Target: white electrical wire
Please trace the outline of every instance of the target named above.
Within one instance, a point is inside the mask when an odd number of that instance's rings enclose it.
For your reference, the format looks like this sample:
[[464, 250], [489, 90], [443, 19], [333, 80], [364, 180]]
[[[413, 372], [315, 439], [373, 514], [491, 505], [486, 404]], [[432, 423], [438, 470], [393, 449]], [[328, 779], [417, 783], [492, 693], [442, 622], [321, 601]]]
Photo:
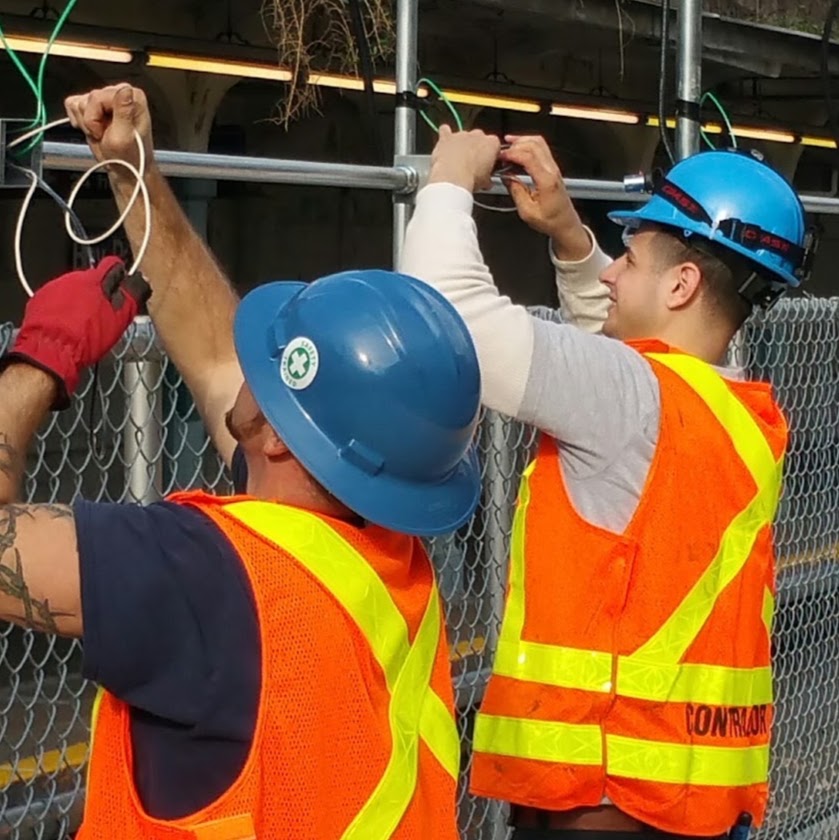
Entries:
[[7, 148], [10, 149], [14, 148], [31, 138], [44, 133], [52, 128], [65, 124], [70, 122], [68, 118], [63, 118], [46, 124], [35, 129], [27, 132], [15, 138], [15, 140], [8, 144]]
[[23, 171], [31, 178], [32, 182], [22, 203], [16, 226], [14, 245], [15, 262], [18, 278], [21, 285], [28, 296], [31, 297], [35, 294], [29, 285], [24, 272], [22, 262], [21, 244], [23, 224], [28, 209], [38, 185], [37, 177], [34, 172], [27, 170]]
[[482, 209], [495, 212], [508, 213], [513, 212], [517, 212], [518, 208], [515, 206], [508, 207], [494, 206], [482, 203], [474, 199], [473, 200], [474, 205]]
[[[151, 205], [148, 190], [144, 180], [146, 161], [146, 153], [140, 134], [135, 129], [134, 136], [139, 150], [139, 168], [128, 162], [120, 159], [111, 159], [99, 162], [86, 171], [75, 185], [67, 202], [67, 207], [64, 213], [65, 228], [69, 237], [78, 244], [85, 246], [95, 245], [105, 240], [121, 227], [134, 207], [138, 196], [142, 196], [145, 216], [145, 231], [133, 263], [128, 271], [128, 276], [135, 274], [146, 253], [151, 235]], [[122, 213], [114, 224], [104, 233], [96, 237], [87, 239], [77, 235], [72, 227], [72, 213], [74, 203], [84, 183], [96, 172], [110, 165], [121, 166], [129, 171], [136, 180], [136, 186]], [[16, 227], [14, 245], [16, 270], [22, 287], [30, 298], [34, 293], [25, 276], [22, 259], [22, 237], [23, 223], [38, 185], [38, 179], [34, 172], [24, 169], [33, 181], [22, 204]], [[17, 137], [7, 148], [11, 149], [30, 138], [41, 134], [50, 128], [69, 123], [68, 117], [52, 122]]]
[[146, 221], [144, 234], [133, 263], [128, 272], [129, 277], [136, 272], [147, 250], [151, 233], [151, 208], [148, 190], [144, 180], [145, 170], [145, 149], [141, 138], [135, 129], [134, 134], [139, 153], [139, 169], [129, 162], [119, 159], [104, 160], [89, 168], [75, 185], [67, 201], [68, 207], [72, 208], [77, 195], [84, 184], [95, 172], [112, 165], [122, 166], [136, 178], [135, 188], [124, 210], [112, 227], [97, 237], [86, 240], [77, 236], [71, 228], [72, 220], [70, 214], [65, 212], [65, 228], [71, 239], [80, 245], [92, 245], [100, 243], [109, 237], [121, 227], [131, 212], [138, 196], [142, 195]]

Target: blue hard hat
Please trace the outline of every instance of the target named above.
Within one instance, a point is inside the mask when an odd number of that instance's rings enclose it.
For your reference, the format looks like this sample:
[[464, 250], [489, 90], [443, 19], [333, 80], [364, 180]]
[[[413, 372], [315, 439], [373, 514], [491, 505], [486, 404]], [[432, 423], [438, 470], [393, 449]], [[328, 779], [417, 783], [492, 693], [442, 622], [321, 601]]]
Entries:
[[676, 228], [686, 237], [697, 235], [747, 258], [767, 280], [782, 284], [784, 289], [798, 286], [808, 275], [813, 246], [812, 233], [806, 228], [804, 208], [794, 189], [783, 176], [753, 154], [735, 150], [717, 150], [697, 153], [676, 163], [665, 176], [653, 182], [653, 196], [638, 210], [617, 210], [608, 214], [611, 220], [631, 228], [648, 222]]
[[246, 382], [269, 423], [309, 473], [345, 505], [373, 523], [410, 534], [433, 535], [452, 531], [471, 518], [481, 493], [480, 471], [473, 439], [479, 417], [481, 385], [477, 355], [467, 327], [453, 306], [436, 290], [414, 278], [382, 270], [340, 272], [311, 283], [275, 282], [257, 288], [244, 297], [236, 314], [233, 336]]

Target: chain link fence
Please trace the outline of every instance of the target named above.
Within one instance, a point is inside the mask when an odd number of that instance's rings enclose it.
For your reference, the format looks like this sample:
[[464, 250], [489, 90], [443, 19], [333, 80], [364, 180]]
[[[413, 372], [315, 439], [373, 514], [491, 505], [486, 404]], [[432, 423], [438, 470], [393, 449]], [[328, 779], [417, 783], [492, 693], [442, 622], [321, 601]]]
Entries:
[[[825, 838], [839, 831], [839, 671], [839, 299], [782, 301], [771, 313], [747, 325], [733, 354], [751, 375], [773, 380], [792, 429], [784, 495], [777, 523], [778, 593], [775, 636], [777, 718], [773, 748], [773, 791], [769, 819], [759, 834], [760, 840]], [[176, 489], [200, 487], [230, 493], [229, 477], [210, 445], [193, 404], [176, 371], [160, 351], [149, 323], [138, 323], [110, 360], [86, 376], [70, 410], [51, 416], [31, 453], [25, 486], [26, 500], [68, 502], [80, 496], [93, 500], [148, 503]], [[82, 680], [80, 643], [0, 626], [0, 838], [65, 838], [80, 822], [93, 687]], [[458, 707], [464, 771], [459, 793], [459, 817], [463, 840], [502, 840], [507, 834], [504, 805], [467, 795], [472, 725], [486, 685], [499, 627], [513, 510], [520, 474], [534, 451], [535, 430], [488, 411], [481, 424], [479, 441], [484, 479], [482, 504], [472, 521], [455, 533], [429, 544], [446, 606]], [[0, 326], [0, 352], [11, 340], [13, 325]], [[557, 314], [542, 308], [534, 314], [554, 319]]]
[[780, 303], [768, 316], [749, 325], [743, 340], [743, 362], [753, 376], [772, 381], [790, 424], [790, 443], [785, 465], [785, 486], [775, 530], [778, 559], [778, 597], [774, 632], [776, 720], [772, 757], [773, 786], [769, 817], [760, 840], [793, 837], [810, 840], [839, 836], [839, 599], [839, 299], [805, 299]]

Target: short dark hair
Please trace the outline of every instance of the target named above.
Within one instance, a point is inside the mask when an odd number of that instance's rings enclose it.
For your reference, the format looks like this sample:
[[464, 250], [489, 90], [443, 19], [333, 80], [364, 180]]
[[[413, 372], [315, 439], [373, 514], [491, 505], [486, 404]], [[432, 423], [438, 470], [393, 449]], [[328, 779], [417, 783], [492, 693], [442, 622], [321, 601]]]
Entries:
[[692, 262], [700, 269], [703, 281], [702, 293], [706, 301], [727, 320], [736, 333], [752, 312], [752, 304], [738, 291], [755, 272], [755, 266], [747, 259], [706, 239], [694, 236], [690, 240], [684, 237], [677, 231], [662, 227], [656, 230], [657, 260], [662, 268], [668, 268], [687, 262]]

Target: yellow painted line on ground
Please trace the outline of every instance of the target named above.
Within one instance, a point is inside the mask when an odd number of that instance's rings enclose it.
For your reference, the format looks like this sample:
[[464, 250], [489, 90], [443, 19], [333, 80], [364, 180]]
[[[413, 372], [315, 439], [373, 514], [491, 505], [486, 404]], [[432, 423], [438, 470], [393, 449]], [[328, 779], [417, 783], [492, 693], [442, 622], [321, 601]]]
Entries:
[[27, 781], [37, 776], [52, 774], [62, 769], [81, 766], [86, 760], [88, 752], [88, 744], [83, 742], [71, 745], [62, 750], [54, 750], [46, 752], [40, 757], [30, 757], [22, 759], [14, 764], [6, 764], [0, 765], [0, 789], [5, 788], [16, 781]]
[[776, 564], [778, 569], [806, 565], [814, 565], [825, 562], [836, 562], [839, 558], [839, 543], [816, 549], [810, 549], [800, 552], [785, 554], [779, 551]]
[[484, 637], [476, 637], [475, 639], [462, 641], [454, 645], [450, 646], [450, 660], [454, 662], [462, 660], [469, 656], [482, 654], [486, 645]]

